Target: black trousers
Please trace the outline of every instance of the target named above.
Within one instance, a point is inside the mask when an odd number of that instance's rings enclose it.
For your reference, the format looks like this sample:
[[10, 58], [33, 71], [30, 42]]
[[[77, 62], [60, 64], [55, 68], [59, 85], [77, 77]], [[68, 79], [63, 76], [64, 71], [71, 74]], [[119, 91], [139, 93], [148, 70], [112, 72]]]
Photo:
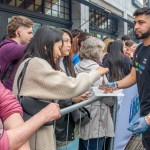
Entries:
[[142, 142], [145, 149], [146, 150], [150, 150], [150, 126], [146, 132], [142, 134]]

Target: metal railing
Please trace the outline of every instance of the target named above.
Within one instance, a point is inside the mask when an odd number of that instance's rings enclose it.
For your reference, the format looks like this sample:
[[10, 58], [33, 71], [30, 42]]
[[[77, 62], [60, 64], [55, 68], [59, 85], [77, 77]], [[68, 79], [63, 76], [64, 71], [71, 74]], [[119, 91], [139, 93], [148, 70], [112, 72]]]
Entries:
[[[101, 96], [97, 97], [93, 97], [87, 100], [83, 101], [79, 103], [77, 103], [68, 107], [61, 109], [60, 113], [61, 113], [62, 116], [70, 113], [71, 112], [72, 112], [87, 105], [89, 105], [97, 101], [99, 101], [103, 98], [105, 97], [99, 97]], [[117, 106], [117, 97], [115, 97], [116, 102], [115, 103], [114, 107], [113, 108], [113, 118], [112, 116], [114, 124], [115, 125], [116, 118]], [[114, 138], [111, 138], [109, 148], [109, 150], [113, 150], [114, 142]], [[80, 127], [79, 128], [80, 130]]]

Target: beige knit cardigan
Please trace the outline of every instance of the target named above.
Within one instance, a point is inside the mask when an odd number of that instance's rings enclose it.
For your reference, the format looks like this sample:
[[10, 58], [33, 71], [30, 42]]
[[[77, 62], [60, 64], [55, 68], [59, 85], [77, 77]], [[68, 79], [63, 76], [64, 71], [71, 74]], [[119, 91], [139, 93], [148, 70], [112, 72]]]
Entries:
[[[66, 76], [66, 74], [62, 72], [54, 70], [47, 61], [44, 60], [40, 58], [35, 57], [30, 60], [30, 61], [27, 68], [23, 82], [21, 90], [20, 95], [25, 96], [30, 96], [36, 98], [48, 100], [66, 99], [75, 97], [80, 95], [88, 90], [88, 89], [92, 84], [94, 82], [100, 78], [100, 74], [96, 70], [92, 71], [89, 73], [81, 73], [75, 78]], [[30, 139], [30, 142], [31, 150], [54, 150], [56, 149], [55, 142], [55, 138], [54, 133], [53, 126], [43, 126], [35, 133], [33, 135]], [[14, 82], [13, 88], [13, 92], [16, 96], [18, 94], [17, 85], [17, 80], [19, 75], [23, 68], [24, 64], [26, 60], [25, 61], [21, 63], [17, 71]]]

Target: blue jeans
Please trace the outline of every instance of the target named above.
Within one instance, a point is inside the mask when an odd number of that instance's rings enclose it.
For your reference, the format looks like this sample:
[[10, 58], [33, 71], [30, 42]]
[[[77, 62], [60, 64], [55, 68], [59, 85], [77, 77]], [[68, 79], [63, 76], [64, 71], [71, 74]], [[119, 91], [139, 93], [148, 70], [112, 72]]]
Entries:
[[87, 140], [79, 139], [79, 150], [102, 150], [105, 138], [103, 137], [99, 138], [91, 139]]
[[[57, 146], [56, 150], [78, 150], [79, 144], [79, 137], [76, 138], [76, 139], [72, 141], [68, 144], [64, 146], [58, 147]], [[65, 143], [65, 142], [64, 141], [64, 143]]]

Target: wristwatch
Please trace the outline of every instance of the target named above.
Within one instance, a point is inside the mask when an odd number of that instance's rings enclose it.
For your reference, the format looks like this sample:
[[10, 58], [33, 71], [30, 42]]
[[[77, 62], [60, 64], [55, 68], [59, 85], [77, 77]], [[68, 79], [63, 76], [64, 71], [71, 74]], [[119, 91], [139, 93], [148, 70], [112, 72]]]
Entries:
[[118, 88], [118, 83], [116, 83], [116, 87]]

